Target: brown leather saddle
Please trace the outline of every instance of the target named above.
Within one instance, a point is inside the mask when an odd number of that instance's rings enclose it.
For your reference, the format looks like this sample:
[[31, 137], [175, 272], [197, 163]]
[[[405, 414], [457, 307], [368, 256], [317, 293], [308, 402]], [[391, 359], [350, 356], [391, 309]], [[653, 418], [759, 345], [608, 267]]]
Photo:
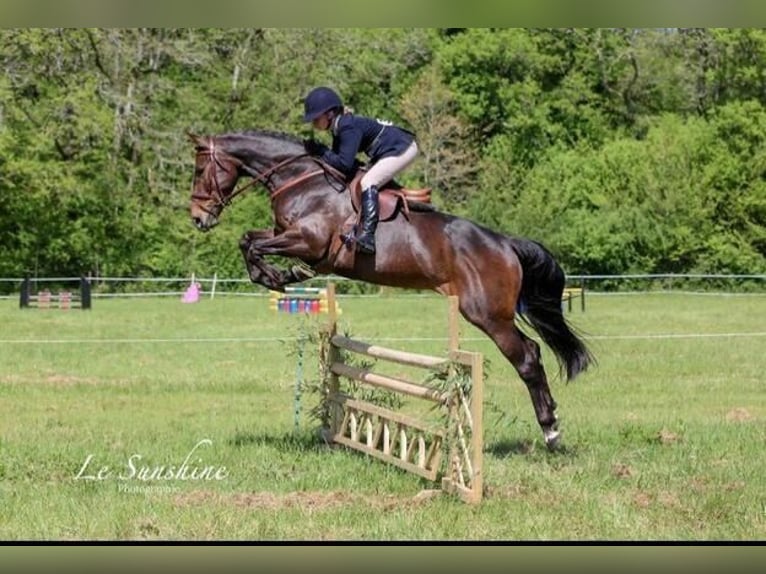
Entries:
[[[415, 211], [433, 211], [434, 207], [431, 203], [431, 188], [407, 189], [394, 181], [390, 181], [379, 188], [379, 222], [393, 220], [400, 211], [408, 222], [410, 218], [410, 202], [415, 202]], [[367, 171], [361, 167], [347, 185], [354, 213], [341, 226], [340, 232], [330, 248], [330, 258], [335, 266], [353, 268], [356, 250], [352, 249], [346, 252], [352, 255], [341, 256], [343, 246], [351, 246], [354, 242], [355, 231], [361, 221], [361, 179]], [[323, 162], [317, 160], [325, 171], [335, 174], [339, 180], [344, 180], [343, 175], [334, 168]], [[342, 257], [350, 257], [345, 263], [341, 263]]]
[[[379, 189], [379, 221], [385, 221], [393, 219], [400, 210], [409, 221], [409, 202], [431, 204], [431, 188], [409, 189], [402, 186], [394, 181], [390, 181]], [[354, 177], [349, 185], [350, 196], [355, 213], [360, 213], [361, 197], [361, 180], [365, 172], [360, 170]]]

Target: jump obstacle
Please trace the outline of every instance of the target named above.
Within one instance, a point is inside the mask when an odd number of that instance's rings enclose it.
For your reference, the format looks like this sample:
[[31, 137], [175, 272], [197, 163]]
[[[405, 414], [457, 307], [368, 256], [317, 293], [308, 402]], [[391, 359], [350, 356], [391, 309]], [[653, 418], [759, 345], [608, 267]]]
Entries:
[[[324, 439], [367, 454], [431, 481], [441, 480], [441, 490], [426, 490], [427, 494], [442, 492], [456, 494], [467, 503], [480, 503], [482, 496], [483, 405], [483, 354], [459, 350], [457, 297], [449, 297], [449, 350], [446, 358], [401, 351], [370, 344], [338, 335], [336, 317], [330, 312], [327, 330], [322, 336], [320, 359], [322, 370], [324, 426], [321, 433]], [[415, 416], [410, 416], [358, 398], [346, 385], [342, 387], [340, 378], [423, 401], [436, 406], [440, 416], [440, 424], [431, 424]], [[344, 363], [344, 358], [350, 352], [380, 360], [439, 373], [446, 384], [429, 386], [398, 376], [385, 375]], [[328, 299], [334, 302], [334, 291], [330, 285]], [[446, 452], [446, 472], [441, 470]]]
[[[285, 287], [285, 292], [270, 291], [269, 308], [273, 311], [291, 314], [309, 314], [330, 313], [332, 308], [333, 317], [343, 313], [335, 297], [334, 284], [329, 282], [327, 287], [311, 287], [301, 286]], [[296, 376], [294, 396], [294, 426], [297, 433], [300, 429], [301, 401], [304, 378], [303, 374], [305, 351], [305, 346], [308, 339], [304, 336], [300, 336], [297, 345], [297, 353]], [[331, 292], [331, 298], [327, 295]]]
[[580, 298], [580, 303], [581, 311], [585, 313], [585, 284], [583, 280], [578, 287], [573, 287], [569, 286], [564, 288], [562, 295], [562, 309], [565, 302], [569, 312], [571, 312], [573, 299]]
[[73, 293], [70, 291], [62, 291], [54, 293], [47, 289], [39, 290], [35, 296], [31, 292], [31, 278], [25, 277], [21, 284], [19, 306], [23, 309], [24, 308], [52, 309], [56, 308], [64, 310], [79, 308], [85, 310], [91, 308], [91, 289], [90, 282], [84, 277], [79, 278], [79, 293]]
[[[285, 292], [270, 291], [269, 307], [273, 311], [295, 314], [296, 313], [312, 314], [325, 313], [329, 313], [329, 305], [327, 295], [328, 287], [304, 287], [285, 287]], [[335, 302], [336, 308], [335, 312], [339, 314], [342, 312]]]

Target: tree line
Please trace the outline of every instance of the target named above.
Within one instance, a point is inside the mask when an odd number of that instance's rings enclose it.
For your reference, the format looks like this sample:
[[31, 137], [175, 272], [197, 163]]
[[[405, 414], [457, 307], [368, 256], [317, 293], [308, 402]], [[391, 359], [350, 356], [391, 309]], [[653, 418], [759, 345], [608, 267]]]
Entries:
[[503, 232], [539, 240], [551, 249], [569, 274], [668, 273], [766, 273], [766, 31], [752, 29], [449, 29], [3, 29], [0, 35], [0, 276], [93, 274], [107, 276], [245, 275], [236, 241], [245, 230], [269, 226], [271, 215], [266, 194], [252, 191], [226, 212], [222, 225], [204, 236], [192, 228], [187, 214], [194, 154], [186, 132], [217, 133], [259, 128], [284, 131], [304, 138], [313, 134], [301, 120], [302, 98], [314, 85], [332, 85], [358, 113], [402, 123], [417, 133], [422, 150], [420, 161], [401, 179], [406, 184], [432, 187], [437, 207]]

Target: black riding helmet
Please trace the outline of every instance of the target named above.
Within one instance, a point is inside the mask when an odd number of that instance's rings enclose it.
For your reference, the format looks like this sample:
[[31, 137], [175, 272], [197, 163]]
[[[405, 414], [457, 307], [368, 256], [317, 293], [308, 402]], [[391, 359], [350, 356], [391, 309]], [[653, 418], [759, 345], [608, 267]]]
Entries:
[[322, 114], [334, 108], [342, 108], [343, 104], [339, 95], [333, 89], [326, 87], [318, 87], [311, 90], [304, 101], [304, 114], [303, 118], [304, 122], [311, 122]]

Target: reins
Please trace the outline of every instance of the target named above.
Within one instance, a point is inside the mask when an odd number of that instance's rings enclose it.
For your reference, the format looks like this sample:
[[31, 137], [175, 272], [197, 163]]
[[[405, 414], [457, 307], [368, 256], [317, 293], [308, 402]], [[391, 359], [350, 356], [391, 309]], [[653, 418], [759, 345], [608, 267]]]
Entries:
[[[227, 207], [233, 199], [254, 185], [261, 183], [265, 186], [273, 203], [278, 196], [317, 175], [323, 174], [338, 177], [331, 168], [316, 158], [311, 158], [319, 164], [320, 168], [299, 175], [289, 180], [275, 190], [272, 178], [279, 170], [300, 159], [311, 156], [305, 153], [290, 157], [262, 172], [247, 165], [239, 159], [224, 151], [217, 148], [214, 142], [211, 138], [207, 148], [198, 149], [197, 154], [206, 155], [210, 157], [204, 169], [208, 171], [208, 166], [212, 165], [225, 169], [224, 160], [232, 164], [237, 169], [243, 169], [252, 179], [234, 190], [226, 197], [221, 190], [216, 171], [212, 173], [213, 192], [205, 195], [192, 193], [192, 198], [205, 200], [213, 198], [216, 202], [215, 207]], [[203, 207], [204, 211], [210, 211]]]

